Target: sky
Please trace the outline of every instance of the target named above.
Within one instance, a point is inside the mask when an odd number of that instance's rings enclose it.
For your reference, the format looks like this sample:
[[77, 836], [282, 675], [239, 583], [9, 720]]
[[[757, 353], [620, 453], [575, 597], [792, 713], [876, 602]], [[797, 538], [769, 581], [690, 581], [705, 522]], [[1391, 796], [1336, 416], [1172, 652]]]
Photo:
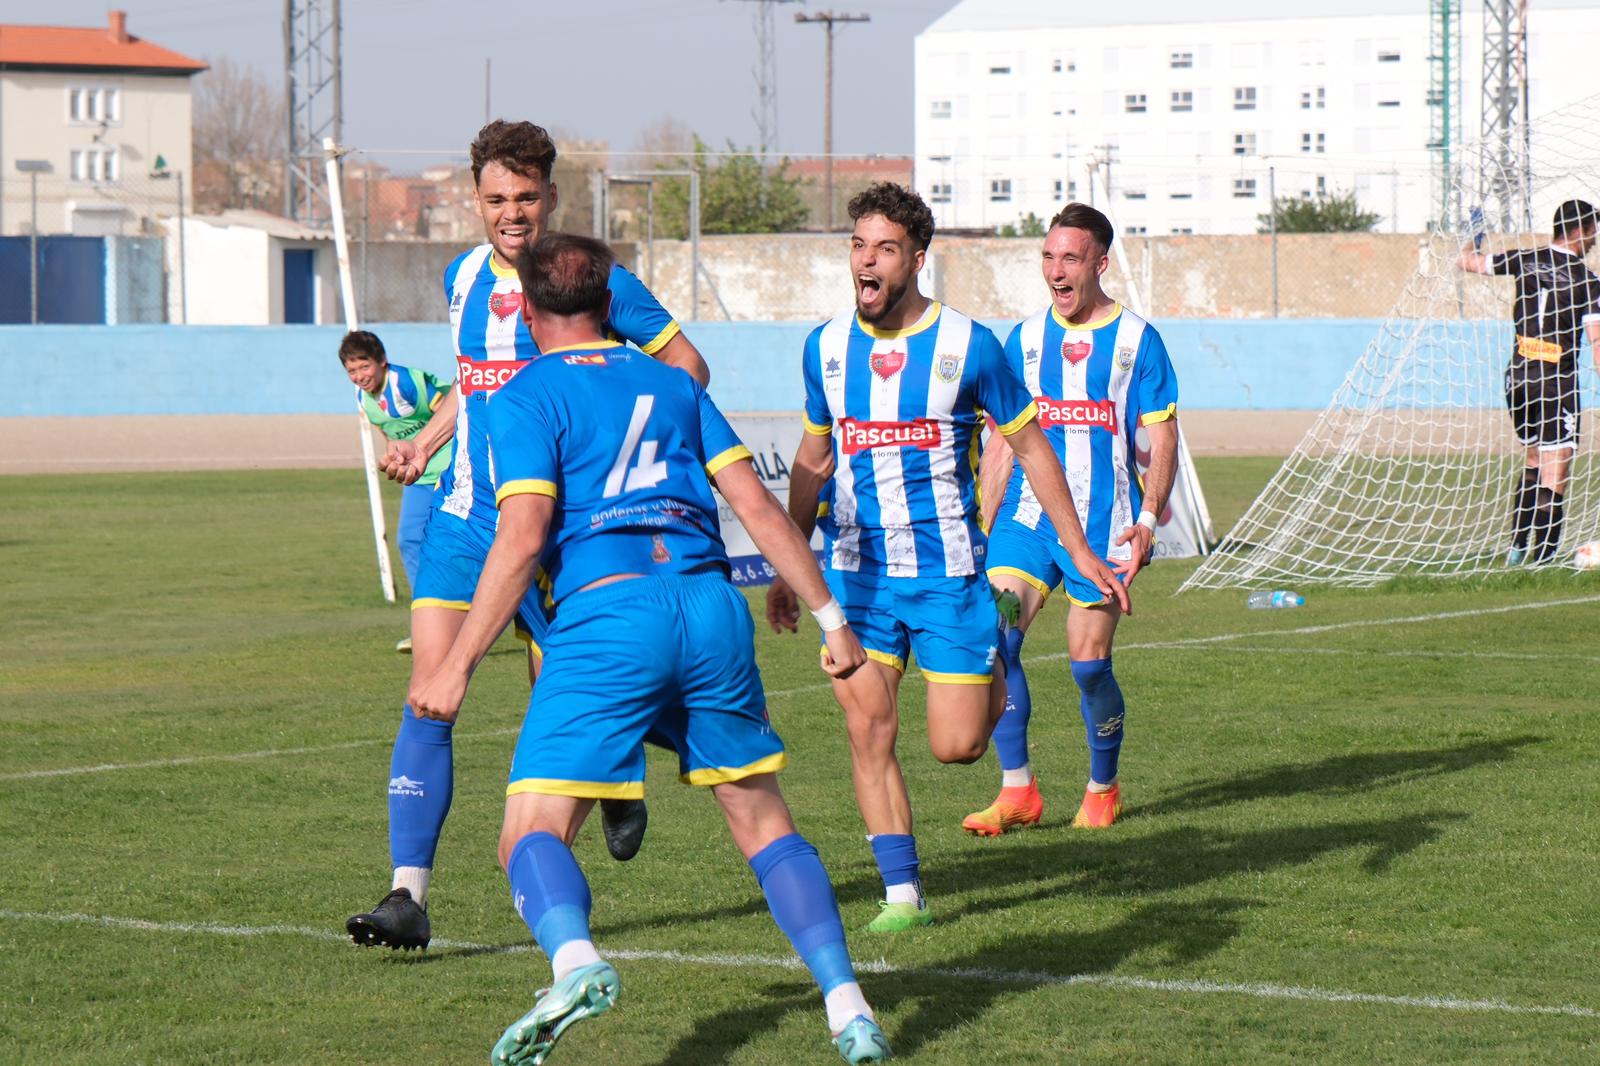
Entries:
[[[491, 104], [496, 116], [532, 119], [565, 136], [605, 140], [615, 152], [635, 148], [642, 131], [663, 119], [678, 120], [714, 146], [756, 144], [754, 3], [732, 0], [343, 0], [344, 142], [357, 148], [418, 150], [417, 165], [463, 151], [484, 118], [484, 60], [492, 59]], [[912, 54], [914, 36], [955, 4], [955, 0], [859, 0], [831, 11], [870, 14], [872, 22], [836, 27], [834, 151], [909, 155], [913, 146]], [[57, 25], [104, 25], [111, 5], [127, 9], [129, 33], [202, 60], [229, 59], [256, 69], [278, 86], [283, 76], [282, 0], [52, 0], [47, 6], [26, 0], [0, 0], [0, 22], [42, 22]], [[820, 0], [776, 5], [779, 148], [797, 154], [822, 152], [824, 28], [794, 23], [795, 13], [831, 10]], [[408, 157], [384, 156], [397, 167]]]

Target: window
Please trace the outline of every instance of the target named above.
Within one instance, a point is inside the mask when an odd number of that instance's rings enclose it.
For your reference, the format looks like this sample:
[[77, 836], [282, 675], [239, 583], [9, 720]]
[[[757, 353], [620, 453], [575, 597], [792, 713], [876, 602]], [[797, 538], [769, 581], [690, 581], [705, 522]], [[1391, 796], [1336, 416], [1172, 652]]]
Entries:
[[953, 113], [953, 108], [952, 101], [948, 100], [933, 100], [930, 105], [930, 117], [934, 119], [947, 119], [952, 117]]
[[1250, 155], [1256, 153], [1256, 135], [1253, 131], [1245, 133], [1234, 133], [1232, 155]]
[[1233, 179], [1233, 198], [1256, 198], [1256, 179], [1252, 178]]
[[1193, 91], [1184, 90], [1180, 91], [1172, 91], [1170, 95], [1170, 110], [1174, 112], [1193, 112]]
[[1065, 182], [1061, 179], [1056, 179], [1053, 183], [1053, 190], [1052, 194], [1055, 199], [1059, 200], [1064, 194], [1064, 188]]
[[1061, 73], [1063, 69], [1063, 64], [1061, 58], [1053, 59], [1051, 68], [1053, 73]]
[[1189, 69], [1194, 67], [1194, 53], [1190, 51], [1175, 51], [1170, 54], [1168, 66], [1172, 69]]
[[952, 160], [952, 156], [948, 155], [934, 155], [928, 157], [930, 163], [943, 164], [949, 164]]
[[990, 184], [990, 191], [989, 198], [990, 202], [1004, 203], [1012, 200], [1012, 183], [1010, 179], [991, 179]]
[[1169, 194], [1171, 200], [1189, 200], [1193, 198], [1193, 193], [1190, 191], [1174, 191]]
[[1011, 68], [1008, 64], [1001, 66], [991, 66], [988, 72], [992, 75], [1009, 75], [1011, 72]]
[[1192, 235], [1195, 229], [1191, 226], [1183, 226], [1181, 227], [1174, 227], [1169, 231], [1173, 235]]
[[1316, 192], [1319, 197], [1326, 197], [1328, 193], [1327, 179], [1325, 175], [1319, 175], [1316, 179]]
[[1300, 95], [1300, 108], [1305, 110], [1326, 108], [1326, 88], [1320, 86], [1313, 89], [1303, 90]]
[[1144, 190], [1138, 189], [1128, 189], [1123, 191], [1123, 195], [1126, 200], [1147, 200], [1147, 194]]
[[1256, 109], [1257, 91], [1255, 87], [1235, 87], [1233, 95], [1233, 109], [1238, 110], [1252, 110]]
[[1380, 108], [1399, 108], [1402, 102], [1398, 99], [1379, 99], [1376, 106]]
[[1124, 96], [1124, 111], [1130, 113], [1144, 113], [1147, 109], [1147, 96], [1143, 93], [1131, 93]]
[[930, 201], [934, 203], [948, 203], [952, 202], [953, 191], [951, 183], [933, 183], [930, 187]]
[[1304, 153], [1316, 152], [1321, 153], [1326, 153], [1326, 134], [1322, 132], [1312, 133], [1304, 131], [1301, 135], [1300, 150]]
[[1397, 63], [1401, 61], [1401, 52], [1397, 49], [1380, 49], [1377, 53], [1377, 62], [1382, 63]]
[[1318, 153], [1326, 153], [1326, 134], [1322, 132], [1317, 132], [1315, 142], [1315, 151]]
[[1142, 236], [1147, 234], [1148, 230], [1146, 226], [1140, 225], [1130, 225], [1124, 227], [1123, 231], [1125, 235], [1132, 236]]
[[120, 167], [117, 149], [112, 148], [72, 150], [69, 159], [70, 175], [73, 180], [82, 182], [109, 183], [117, 182], [120, 177]]
[[67, 91], [70, 120], [77, 123], [101, 123], [112, 124], [121, 123], [120, 89], [101, 87], [72, 87]]

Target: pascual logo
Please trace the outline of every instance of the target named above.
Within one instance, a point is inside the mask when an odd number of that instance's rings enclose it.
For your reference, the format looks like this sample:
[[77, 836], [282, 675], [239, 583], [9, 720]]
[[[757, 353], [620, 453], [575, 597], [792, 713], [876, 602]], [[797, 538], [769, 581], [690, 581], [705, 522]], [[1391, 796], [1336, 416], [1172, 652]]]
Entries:
[[388, 789], [389, 795], [408, 796], [420, 798], [424, 796], [424, 782], [411, 779], [404, 774], [390, 779]]
[[1042, 427], [1098, 427], [1114, 434], [1117, 430], [1116, 409], [1112, 401], [1058, 400], [1047, 397], [1034, 397], [1039, 411], [1039, 421]]
[[931, 419], [921, 418], [910, 421], [862, 421], [847, 418], [839, 420], [842, 433], [842, 450], [848, 455], [879, 447], [930, 449], [938, 445], [941, 439], [940, 423]]
[[458, 378], [462, 395], [469, 396], [477, 393], [492, 394], [510, 380], [523, 365], [523, 361], [503, 360], [475, 361], [458, 355]]

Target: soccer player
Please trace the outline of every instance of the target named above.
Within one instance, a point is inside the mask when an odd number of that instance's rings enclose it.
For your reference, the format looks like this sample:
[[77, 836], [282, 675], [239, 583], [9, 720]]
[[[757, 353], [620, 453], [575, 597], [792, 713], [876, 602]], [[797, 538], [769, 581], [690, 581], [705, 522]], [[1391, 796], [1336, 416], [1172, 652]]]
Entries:
[[1525, 449], [1525, 463], [1514, 484], [1511, 546], [1506, 564], [1543, 563], [1553, 558], [1561, 540], [1567, 483], [1579, 433], [1580, 392], [1577, 363], [1583, 332], [1587, 332], [1596, 363], [1600, 368], [1600, 280], [1583, 259], [1595, 243], [1600, 213], [1588, 202], [1574, 199], [1563, 202], [1553, 216], [1553, 239], [1548, 246], [1484, 255], [1476, 249], [1481, 236], [1461, 251], [1460, 268], [1478, 274], [1515, 276], [1517, 286], [1512, 318], [1517, 339], [1504, 378], [1506, 402], [1516, 436]]
[[[1093, 207], [1072, 202], [1053, 218], [1043, 244], [1041, 266], [1052, 303], [1013, 329], [1005, 345], [1006, 361], [1024, 380], [1039, 409], [1039, 421], [1069, 486], [1091, 550], [1130, 582], [1151, 555], [1155, 527], [1172, 487], [1177, 462], [1176, 378], [1158, 331], [1107, 295], [1100, 285], [1114, 233], [1108, 218]], [[1087, 791], [1072, 824], [1080, 828], [1108, 828], [1122, 810], [1117, 764], [1123, 735], [1124, 699], [1112, 668], [1112, 643], [1120, 615], [1116, 604], [1063, 553], [1051, 515], [1042, 512], [1031, 472], [1016, 467], [1008, 440], [992, 436], [981, 461], [985, 517], [990, 519], [987, 574], [995, 588], [1018, 597], [1021, 615], [1003, 638], [1006, 709], [993, 734], [1003, 784], [996, 802], [962, 821], [968, 832], [991, 836], [1040, 821], [1043, 804], [1029, 761], [1027, 730], [1032, 705], [1020, 653], [1027, 630], [1053, 588], [1064, 587], [1070, 603], [1066, 625], [1067, 645], [1090, 751]], [[1142, 425], [1148, 434], [1151, 459], [1142, 484], [1134, 461], [1136, 432]]]
[[[931, 211], [917, 194], [893, 183], [878, 183], [851, 200], [851, 261], [856, 307], [813, 330], [804, 347], [805, 433], [792, 468], [789, 513], [807, 537], [822, 515], [826, 580], [872, 660], [867, 668], [832, 685], [846, 716], [856, 796], [886, 893], [869, 931], [894, 932], [931, 924], [933, 915], [922, 890], [909, 797], [896, 756], [898, 685], [913, 651], [927, 683], [928, 736], [933, 755], [941, 762], [971, 763], [981, 757], [1002, 707], [1004, 689], [993, 683], [1002, 625], [982, 569], [987, 543], [978, 523], [975, 470], [984, 411], [992, 415], [1036, 485], [1042, 508], [1053, 517], [1068, 554], [1092, 583], [1126, 607], [1126, 590], [1088, 547], [1054, 453], [1037, 423], [1037, 408], [989, 329], [919, 293], [916, 281], [935, 227]], [[793, 591], [781, 575], [768, 590], [768, 621], [793, 631], [799, 615]]]
[[661, 734], [679, 754], [682, 780], [710, 787], [776, 918], [821, 987], [835, 1043], [849, 1063], [882, 1061], [890, 1052], [854, 976], [831, 884], [814, 848], [797, 832], [775, 779], [786, 755], [767, 718], [746, 600], [732, 585], [711, 488], [715, 484], [768, 560], [798, 589], [825, 632], [824, 670], [847, 677], [865, 662], [863, 650], [823, 580], [806, 542], [756, 475], [750, 454], [699, 385], [604, 338], [612, 255], [598, 240], [559, 234], [540, 239], [517, 260], [526, 300], [522, 313], [545, 357], [504, 386], [487, 412], [500, 525], [465, 623], [437, 673], [412, 689], [418, 711], [448, 721], [455, 717], [472, 672], [526, 593], [540, 558], [556, 605], [536, 705], [530, 703], [513, 761], [500, 852], [516, 908], [551, 961], [555, 983], [496, 1043], [492, 1062], [542, 1062], [567, 1026], [610, 1009], [619, 992], [618, 974], [597, 953], [589, 932], [590, 890], [569, 847], [596, 798], [644, 795], [644, 736]]
[[[546, 131], [533, 123], [496, 120], [483, 127], [469, 149], [477, 205], [488, 241], [458, 257], [445, 269], [444, 288], [458, 363], [457, 388], [446, 397], [427, 426], [410, 440], [390, 442], [383, 462], [387, 474], [404, 483], [413, 483], [450, 439], [456, 440], [455, 457], [442, 476], [412, 598], [413, 680], [432, 674], [460, 629], [494, 533], [497, 518], [483, 415], [490, 397], [540, 351], [519, 314], [523, 292], [514, 265], [516, 256], [543, 235], [557, 203], [557, 186], [549, 178], [558, 151]], [[425, 947], [432, 932], [425, 909], [436, 848], [454, 791], [451, 723], [416, 716], [405, 706], [391, 761], [389, 800], [392, 889], [371, 912], [350, 917], [345, 926], [356, 942], [402, 948]], [[635, 276], [614, 263], [607, 332], [704, 381], [708, 374], [702, 359], [676, 323]], [[607, 847], [621, 860], [636, 853], [646, 825], [643, 802], [615, 799], [601, 805]], [[530, 680], [538, 670], [538, 639], [546, 622], [534, 603], [517, 616], [519, 635], [530, 644]]]
[[[428, 372], [389, 363], [381, 339], [367, 330], [350, 331], [341, 341], [338, 355], [350, 379], [358, 388], [358, 400], [369, 422], [390, 439], [406, 439], [417, 434], [431, 418], [435, 407], [452, 387]], [[403, 487], [397, 536], [397, 543], [408, 586], [414, 589], [422, 542], [431, 509], [434, 488], [451, 455], [449, 448], [441, 448], [432, 458], [416, 481]], [[397, 652], [409, 654], [413, 646], [409, 635], [396, 645]]]

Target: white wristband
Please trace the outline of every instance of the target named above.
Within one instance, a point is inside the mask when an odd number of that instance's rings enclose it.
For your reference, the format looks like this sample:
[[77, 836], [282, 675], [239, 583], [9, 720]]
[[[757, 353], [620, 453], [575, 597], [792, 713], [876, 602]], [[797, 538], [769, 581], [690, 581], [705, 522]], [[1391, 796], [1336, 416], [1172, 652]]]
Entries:
[[827, 604], [820, 608], [811, 612], [819, 627], [825, 633], [839, 630], [847, 624], [847, 620], [843, 610], [837, 599], [831, 597]]
[[1137, 524], [1144, 527], [1154, 533], [1158, 524], [1158, 519], [1155, 514], [1147, 510], [1143, 510], [1138, 517]]

